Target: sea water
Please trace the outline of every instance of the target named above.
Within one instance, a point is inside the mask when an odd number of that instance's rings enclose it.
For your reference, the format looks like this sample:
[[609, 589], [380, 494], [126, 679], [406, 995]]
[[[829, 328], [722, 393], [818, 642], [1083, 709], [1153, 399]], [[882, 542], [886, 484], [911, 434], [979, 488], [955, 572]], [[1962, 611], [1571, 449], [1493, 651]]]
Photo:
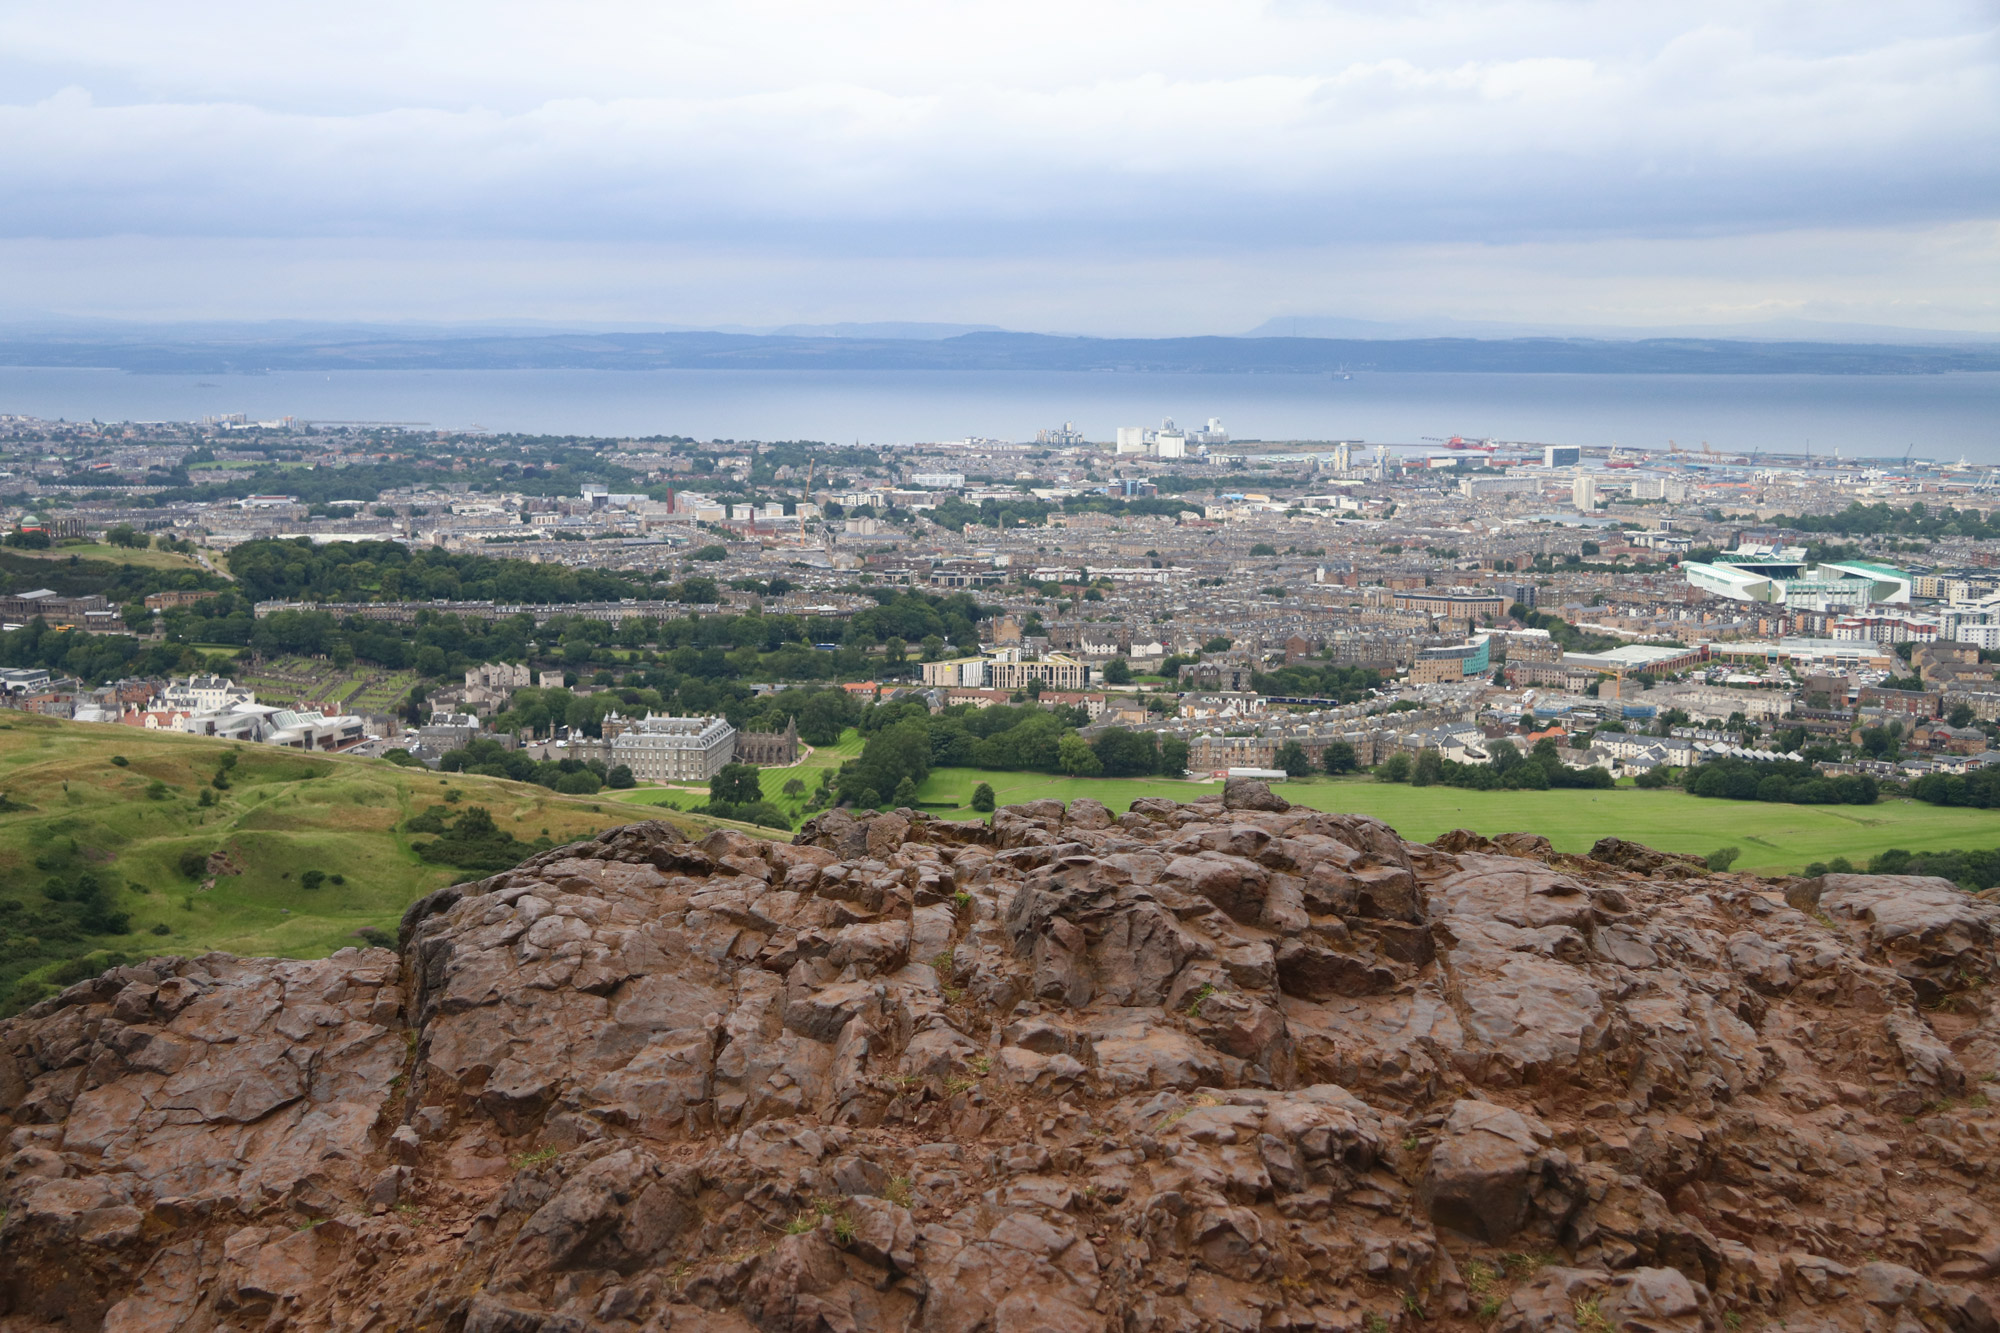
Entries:
[[607, 436], [680, 435], [706, 439], [811, 440], [895, 444], [983, 437], [1021, 442], [1069, 421], [1091, 440], [1110, 441], [1119, 425], [1157, 426], [1165, 417], [1192, 428], [1218, 417], [1235, 439], [1383, 442], [1419, 448], [1455, 435], [1539, 444], [1701, 449], [1901, 458], [1905, 455], [2000, 464], [2000, 373], [1897, 376], [1514, 374], [1357, 372], [1350, 378], [1281, 374], [1161, 374], [1113, 372], [428, 370], [287, 371], [256, 375], [149, 375], [110, 370], [0, 367], [0, 412], [73, 420], [189, 420], [237, 411], [256, 418], [410, 423], [437, 428]]

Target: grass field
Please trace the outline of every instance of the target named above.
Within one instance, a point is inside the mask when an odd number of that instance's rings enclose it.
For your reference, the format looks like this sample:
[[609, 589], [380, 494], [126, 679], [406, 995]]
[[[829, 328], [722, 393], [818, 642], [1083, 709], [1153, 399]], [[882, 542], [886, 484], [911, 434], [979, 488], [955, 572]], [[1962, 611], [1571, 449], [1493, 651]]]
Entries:
[[[1629, 787], [1605, 791], [1491, 792], [1379, 783], [1366, 779], [1303, 779], [1274, 787], [1291, 802], [1331, 811], [1356, 812], [1382, 818], [1410, 840], [1425, 841], [1461, 826], [1488, 835], [1524, 829], [1548, 837], [1558, 850], [1584, 853], [1601, 836], [1620, 836], [1668, 851], [1704, 854], [1729, 845], [1742, 849], [1735, 869], [1765, 873], [1795, 872], [1808, 863], [1844, 856], [1858, 865], [1887, 849], [1991, 848], [2000, 845], [2000, 812], [1939, 807], [1906, 800], [1885, 800], [1873, 806], [1803, 806], [1701, 799], [1678, 791], [1644, 791]], [[1075, 779], [1023, 773], [984, 773], [966, 768], [935, 771], [919, 791], [919, 800], [942, 818], [975, 818], [968, 803], [975, 784], [989, 781], [1001, 805], [1041, 798], [1092, 797], [1121, 812], [1143, 796], [1189, 801], [1221, 784], [1151, 779]]]
[[99, 543], [76, 543], [45, 549], [10, 549], [9, 553], [29, 558], [66, 562], [72, 555], [83, 560], [159, 569], [202, 572], [202, 566], [191, 557], [171, 552], [147, 548], [130, 549]]
[[[322, 756], [111, 726], [78, 724], [0, 713], [0, 792], [29, 808], [0, 812], [0, 1000], [21, 976], [43, 976], [65, 956], [110, 949], [136, 956], [221, 949], [246, 954], [315, 957], [358, 941], [355, 932], [366, 927], [392, 930], [409, 901], [468, 874], [419, 861], [400, 827], [431, 804], [487, 807], [500, 827], [529, 843], [545, 835], [560, 844], [633, 819], [631, 809], [602, 799], [561, 796], [532, 784], [398, 767], [380, 760]], [[115, 906], [131, 916], [131, 934], [46, 945], [30, 933], [48, 871], [86, 868], [112, 889]], [[240, 873], [224, 874], [209, 889], [181, 874], [176, 861], [185, 850], [225, 851]], [[222, 752], [239, 755], [226, 791], [209, 785]], [[302, 871], [317, 868], [346, 882], [307, 891], [298, 880]], [[202, 790], [214, 793], [213, 807], [198, 804]]]

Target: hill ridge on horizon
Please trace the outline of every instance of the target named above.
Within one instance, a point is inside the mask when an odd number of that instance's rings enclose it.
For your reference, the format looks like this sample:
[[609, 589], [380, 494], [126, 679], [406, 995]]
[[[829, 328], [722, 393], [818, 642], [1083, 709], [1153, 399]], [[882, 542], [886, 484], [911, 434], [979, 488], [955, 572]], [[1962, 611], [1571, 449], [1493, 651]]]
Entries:
[[1360, 338], [1212, 335], [1149, 339], [978, 330], [945, 337], [914, 338], [702, 332], [502, 332], [403, 337], [352, 329], [265, 337], [0, 334], [0, 365], [116, 369], [139, 373], [224, 373], [254, 371], [361, 369], [833, 370], [1074, 371], [1318, 374], [1385, 372], [1636, 374], [1921, 374], [2000, 371], [2000, 347], [1675, 336], [1624, 340], [1572, 336]]

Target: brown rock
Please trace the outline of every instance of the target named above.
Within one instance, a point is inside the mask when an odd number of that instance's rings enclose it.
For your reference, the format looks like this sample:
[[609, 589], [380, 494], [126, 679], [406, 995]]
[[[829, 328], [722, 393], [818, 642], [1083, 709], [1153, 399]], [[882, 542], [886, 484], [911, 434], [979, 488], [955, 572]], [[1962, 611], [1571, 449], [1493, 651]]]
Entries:
[[689, 842], [663, 822], [618, 828], [412, 905], [399, 952], [348, 949], [326, 960], [159, 959], [82, 982], [0, 1026], [0, 1329], [456, 1327], [493, 1333], [827, 1330], [1363, 1330], [1418, 1309], [1510, 1333], [1717, 1333], [1729, 1312], [1870, 1332], [1998, 1333], [1981, 1287], [2000, 1271], [1999, 1116], [1970, 1093], [2000, 1064], [1992, 904], [1931, 883], [1848, 876], [1771, 888], [1615, 839], [1577, 859], [1526, 833], [1410, 847], [1379, 821], [1292, 808], [1252, 783], [1185, 805], [1149, 799], [1118, 818], [1093, 800], [1031, 802], [961, 826], [913, 812], [816, 815], [787, 847], [728, 832]]

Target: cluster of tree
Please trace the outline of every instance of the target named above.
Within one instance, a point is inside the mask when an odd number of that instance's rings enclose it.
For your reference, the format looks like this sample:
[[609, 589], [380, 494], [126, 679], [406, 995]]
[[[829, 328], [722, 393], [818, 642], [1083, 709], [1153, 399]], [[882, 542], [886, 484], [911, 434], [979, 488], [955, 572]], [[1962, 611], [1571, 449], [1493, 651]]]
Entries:
[[[1290, 739], [1279, 746], [1274, 754], [1273, 766], [1282, 770], [1290, 777], [1302, 777], [1310, 774], [1316, 769], [1312, 758], [1301, 742]], [[1318, 767], [1330, 776], [1342, 776], [1356, 771], [1358, 767], [1357, 756], [1352, 744], [1342, 741], [1332, 741], [1323, 746]]]
[[1618, 645], [1620, 641], [1604, 636], [1586, 634], [1559, 616], [1538, 611], [1518, 601], [1509, 608], [1509, 616], [1528, 627], [1546, 630], [1553, 641], [1566, 652], [1577, 653], [1603, 652]]
[[1963, 775], [1936, 773], [1927, 774], [1910, 783], [1910, 796], [1935, 805], [1977, 808], [2000, 808], [2000, 769], [1982, 768]]
[[[1979, 892], [2000, 884], [2000, 850], [1978, 850], [1910, 851], [1903, 849], [1890, 849], [1867, 861], [1866, 874], [1935, 876], [1950, 879], [1968, 892]], [[1855, 869], [1843, 860], [1839, 864], [1814, 862], [1805, 867], [1805, 875], [1812, 876], [1828, 873], [1851, 873]]]
[[1772, 526], [1809, 532], [1834, 533], [1846, 536], [1906, 536], [1927, 538], [1962, 537], [1974, 539], [2000, 539], [2000, 521], [1990, 520], [1974, 509], [1960, 510], [1948, 505], [1933, 508], [1920, 501], [1902, 509], [1882, 502], [1870, 505], [1854, 501], [1845, 509], [1830, 515], [1777, 516], [1769, 521]]
[[1057, 506], [1029, 497], [1006, 500], [987, 498], [974, 505], [956, 496], [946, 496], [926, 516], [933, 522], [955, 532], [962, 532], [968, 524], [997, 528], [1043, 525]]
[[[847, 621], [758, 613], [661, 619], [629, 617], [615, 625], [584, 617], [553, 617], [538, 627], [526, 613], [492, 622], [423, 610], [407, 625], [337, 617], [325, 611], [279, 611], [258, 620], [247, 596], [227, 591], [190, 607], [170, 609], [163, 617], [168, 642], [238, 644], [264, 655], [324, 656], [343, 666], [355, 661], [437, 677], [454, 675], [479, 662], [535, 660], [581, 670], [629, 665], [635, 658], [647, 661], [646, 685], [671, 692], [677, 679], [693, 677], [718, 685], [743, 679], [827, 680], [869, 674], [880, 661], [900, 665], [906, 657], [905, 632], [928, 658], [944, 654], [948, 633], [963, 647], [976, 643], [977, 604], [961, 594], [948, 598], [893, 591]], [[870, 655], [877, 645], [886, 645], [886, 657]], [[815, 647], [832, 641], [832, 652]]]
[[1509, 741], [1497, 741], [1491, 746], [1487, 763], [1469, 764], [1445, 759], [1437, 750], [1424, 750], [1413, 761], [1405, 754], [1394, 755], [1377, 769], [1377, 778], [1388, 781], [1407, 781], [1414, 786], [1442, 785], [1479, 790], [1609, 789], [1615, 785], [1608, 771], [1601, 768], [1572, 769], [1559, 760], [1554, 738], [1543, 738], [1527, 756]]
[[1880, 789], [1874, 778], [1863, 775], [1822, 776], [1808, 763], [1785, 760], [1761, 761], [1720, 758], [1685, 772], [1681, 783], [1690, 794], [1709, 798], [1801, 804], [1875, 804]]
[[1369, 668], [1301, 663], [1281, 667], [1269, 673], [1252, 673], [1252, 688], [1265, 696], [1331, 698], [1343, 704], [1358, 702], [1369, 697], [1381, 684], [1379, 673]]
[[[382, 491], [437, 483], [439, 470], [461, 464], [451, 475], [453, 482], [467, 482], [476, 490], [489, 488], [542, 496], [575, 496], [583, 483], [596, 481], [622, 493], [647, 490], [643, 476], [602, 460], [593, 449], [573, 439], [514, 437], [494, 444], [479, 443], [479, 458], [453, 460], [447, 457], [359, 464], [343, 468], [295, 469], [272, 464], [253, 467], [247, 476], [223, 482], [203, 482], [201, 472], [176, 471], [172, 479], [181, 484], [149, 499], [152, 504], [211, 502], [277, 492], [294, 495], [309, 506], [372, 503]], [[520, 448], [520, 461], [494, 461], [492, 456]]]
[[145, 644], [131, 635], [97, 634], [49, 626], [38, 616], [20, 629], [0, 636], [0, 666], [48, 669], [53, 673], [67, 674], [93, 684], [128, 676], [163, 676], [203, 669], [207, 659], [184, 644]]
[[[629, 766], [621, 764], [608, 767], [600, 760], [535, 760], [519, 750], [507, 750], [496, 739], [480, 738], [441, 757], [439, 767], [444, 772], [460, 772], [532, 783], [565, 795], [593, 795], [605, 787], [630, 788], [636, 784]], [[400, 749], [388, 755], [392, 762], [417, 763]]]
[[571, 603], [657, 595], [650, 584], [617, 572], [448, 552], [432, 548], [412, 548], [392, 541], [314, 544], [307, 538], [248, 541], [229, 552], [228, 565], [249, 600], [300, 600], [350, 602], [450, 599], [535, 603]]
[[732, 763], [725, 766], [709, 779], [710, 800], [700, 811], [716, 816], [776, 829], [791, 829], [792, 822], [782, 809], [765, 798], [761, 784], [761, 770], [755, 765]]
[[528, 843], [499, 828], [486, 808], [470, 805], [453, 820], [444, 805], [433, 805], [405, 822], [405, 831], [437, 833], [433, 840], [413, 843], [412, 848], [421, 860], [466, 870], [492, 872], [508, 869], [535, 853], [554, 845], [546, 835]]
[[22, 556], [0, 551], [0, 576], [11, 590], [46, 587], [66, 596], [102, 595], [115, 606], [142, 603], [145, 596], [167, 590], [223, 589], [229, 586], [226, 580], [199, 570], [150, 567], [73, 556], [59, 560]]
[[843, 765], [836, 778], [838, 799], [845, 804], [875, 807], [890, 801], [908, 805], [933, 767], [968, 767], [996, 771], [1032, 771], [1087, 776], [1125, 777], [1184, 773], [1189, 758], [1184, 739], [1111, 727], [1089, 742], [1075, 732], [1088, 720], [1082, 709], [1066, 707], [959, 705], [932, 715], [920, 701], [871, 704], [858, 723], [866, 739], [861, 756]]
[[1075, 513], [1090, 512], [1141, 516], [1174, 517], [1191, 507], [1188, 502], [1165, 497], [1138, 497], [1126, 499], [1100, 495], [1088, 495], [1064, 501], [1064, 512]]

